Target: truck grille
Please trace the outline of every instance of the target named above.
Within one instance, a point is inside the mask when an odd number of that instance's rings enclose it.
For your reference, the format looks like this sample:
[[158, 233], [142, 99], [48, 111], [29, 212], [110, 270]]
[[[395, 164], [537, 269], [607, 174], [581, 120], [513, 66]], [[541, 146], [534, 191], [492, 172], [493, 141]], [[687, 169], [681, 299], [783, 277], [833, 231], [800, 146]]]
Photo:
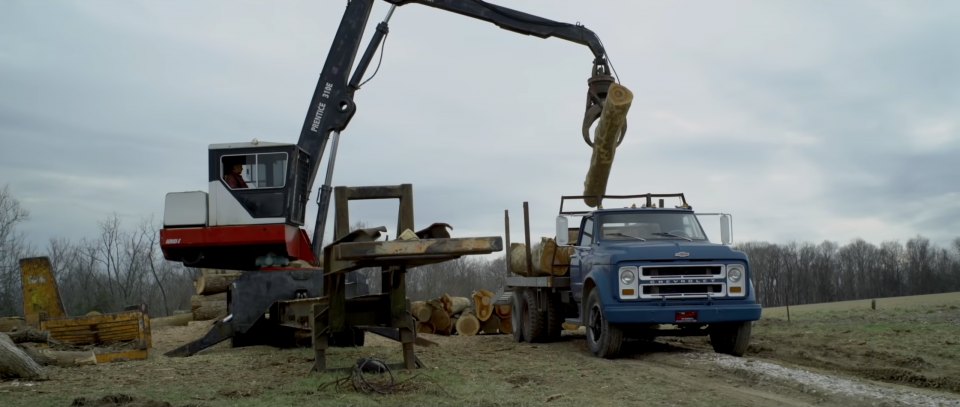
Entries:
[[655, 266], [643, 267], [641, 275], [646, 276], [654, 277], [671, 276], [721, 276], [723, 273], [723, 265], [701, 265], [693, 266], [689, 265], [677, 266], [667, 266], [659, 265]]
[[645, 299], [678, 298], [693, 298], [726, 297], [726, 267], [722, 264], [694, 264], [672, 265], [657, 264], [648, 266], [639, 266], [639, 272], [640, 298]]

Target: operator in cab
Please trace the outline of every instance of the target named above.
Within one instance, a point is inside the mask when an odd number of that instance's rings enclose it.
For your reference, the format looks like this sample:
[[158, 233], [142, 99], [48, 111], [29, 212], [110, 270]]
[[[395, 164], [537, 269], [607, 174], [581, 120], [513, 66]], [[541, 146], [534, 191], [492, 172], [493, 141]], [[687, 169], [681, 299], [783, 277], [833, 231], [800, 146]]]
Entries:
[[234, 163], [227, 167], [228, 171], [227, 170], [223, 177], [225, 183], [232, 189], [239, 189], [248, 188], [248, 186], [242, 177], [243, 163]]

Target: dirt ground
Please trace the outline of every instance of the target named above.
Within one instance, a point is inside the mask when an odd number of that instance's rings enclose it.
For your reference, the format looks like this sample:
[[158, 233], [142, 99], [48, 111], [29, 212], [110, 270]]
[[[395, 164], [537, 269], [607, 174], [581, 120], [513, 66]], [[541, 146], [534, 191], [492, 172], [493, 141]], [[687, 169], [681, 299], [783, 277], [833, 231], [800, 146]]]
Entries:
[[[154, 329], [154, 355], [148, 360], [69, 368], [49, 368], [51, 380], [42, 382], [0, 381], [0, 406], [212, 406], [361, 405], [377, 406], [446, 405], [506, 406], [523, 405], [584, 406], [656, 405], [661, 406], [960, 406], [960, 293], [917, 305], [893, 306], [879, 300], [876, 311], [864, 306], [809, 311], [795, 306], [789, 323], [779, 310], [765, 310], [765, 317], [754, 326], [753, 341], [746, 357], [738, 358], [714, 354], [706, 338], [660, 338], [653, 342], [629, 342], [624, 356], [616, 360], [597, 359], [588, 353], [582, 332], [567, 331], [560, 342], [536, 345], [515, 343], [510, 335], [450, 336], [423, 335], [440, 345], [416, 348], [424, 367], [411, 372], [395, 370], [385, 375], [352, 375], [350, 371], [310, 374], [313, 357], [309, 349], [277, 349], [259, 346], [233, 349], [224, 343], [190, 358], [167, 358], [161, 354], [203, 334], [207, 324]], [[368, 334], [365, 348], [334, 348], [328, 352], [328, 365], [350, 368], [358, 358], [371, 357], [390, 362], [400, 361], [400, 347], [396, 343]]]

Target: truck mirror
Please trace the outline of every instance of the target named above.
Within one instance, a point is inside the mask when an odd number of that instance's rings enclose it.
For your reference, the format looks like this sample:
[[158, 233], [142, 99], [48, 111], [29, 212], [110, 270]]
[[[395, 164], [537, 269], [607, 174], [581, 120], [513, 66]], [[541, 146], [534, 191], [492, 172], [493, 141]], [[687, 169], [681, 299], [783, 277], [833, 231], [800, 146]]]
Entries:
[[726, 245], [730, 245], [732, 242], [732, 216], [728, 214], [721, 214], [719, 218], [720, 218], [721, 235], [721, 240], [722, 244]]
[[568, 219], [564, 216], [561, 215], [556, 217], [556, 233], [555, 240], [558, 246], [563, 246], [568, 244]]

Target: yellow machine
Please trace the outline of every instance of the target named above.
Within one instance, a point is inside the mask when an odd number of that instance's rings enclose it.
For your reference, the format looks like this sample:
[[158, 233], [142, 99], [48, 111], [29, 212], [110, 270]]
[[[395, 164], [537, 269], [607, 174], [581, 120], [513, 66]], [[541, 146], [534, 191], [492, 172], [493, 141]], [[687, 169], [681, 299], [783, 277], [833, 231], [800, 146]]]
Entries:
[[151, 348], [150, 323], [144, 306], [140, 306], [136, 309], [116, 313], [69, 317], [65, 311], [49, 259], [45, 257], [20, 259], [23, 294], [24, 317], [29, 326], [49, 332], [51, 338], [68, 345], [81, 346], [110, 346], [118, 344], [129, 344], [125, 349], [95, 350], [97, 364], [119, 360], [146, 359]]

